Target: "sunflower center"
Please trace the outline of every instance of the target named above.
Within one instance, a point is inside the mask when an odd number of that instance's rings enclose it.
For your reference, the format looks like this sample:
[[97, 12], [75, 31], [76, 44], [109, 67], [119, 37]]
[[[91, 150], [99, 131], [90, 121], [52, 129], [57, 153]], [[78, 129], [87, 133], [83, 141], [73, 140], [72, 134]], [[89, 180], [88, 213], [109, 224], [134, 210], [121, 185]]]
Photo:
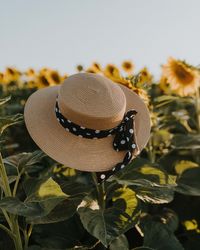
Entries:
[[60, 81], [60, 79], [58, 73], [54, 72], [52, 72], [51, 76], [53, 80], [57, 83], [61, 82]]
[[44, 86], [48, 86], [49, 84], [49, 83], [45, 76], [40, 76], [40, 80], [41, 82]]
[[182, 83], [186, 85], [191, 83], [194, 79], [194, 76], [182, 66], [180, 65], [176, 65], [175, 72], [175, 73], [177, 77]]

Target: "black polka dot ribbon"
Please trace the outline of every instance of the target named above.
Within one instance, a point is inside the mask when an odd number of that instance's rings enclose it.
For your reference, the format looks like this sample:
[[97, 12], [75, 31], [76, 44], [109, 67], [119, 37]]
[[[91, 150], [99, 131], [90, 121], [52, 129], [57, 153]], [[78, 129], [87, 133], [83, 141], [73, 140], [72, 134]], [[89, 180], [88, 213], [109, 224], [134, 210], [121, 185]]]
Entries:
[[66, 131], [70, 132], [80, 137], [91, 139], [97, 139], [115, 135], [113, 142], [113, 146], [114, 150], [119, 151], [123, 151], [121, 150], [127, 151], [122, 162], [117, 163], [111, 170], [102, 172], [96, 172], [97, 176], [98, 182], [101, 182], [105, 180], [116, 172], [124, 168], [128, 164], [130, 163], [133, 155], [134, 150], [136, 150], [137, 146], [134, 135], [134, 118], [137, 113], [137, 111], [133, 109], [130, 110], [125, 114], [123, 119], [120, 124], [116, 127], [111, 129], [105, 130], [96, 130], [84, 127], [74, 123], [70, 120], [65, 118], [62, 114], [59, 108], [58, 103], [58, 98], [56, 98], [55, 111], [56, 116], [59, 123], [64, 127]]

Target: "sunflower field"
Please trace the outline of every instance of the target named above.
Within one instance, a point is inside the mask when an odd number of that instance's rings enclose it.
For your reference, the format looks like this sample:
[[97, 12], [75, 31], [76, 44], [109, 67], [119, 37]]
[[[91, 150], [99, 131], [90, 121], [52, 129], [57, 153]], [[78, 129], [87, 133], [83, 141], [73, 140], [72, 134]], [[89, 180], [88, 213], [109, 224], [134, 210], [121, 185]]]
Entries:
[[200, 97], [200, 68], [183, 61], [170, 57], [166, 63], [161, 66], [161, 78], [157, 81], [146, 67], [136, 72], [132, 61], [124, 61], [120, 67], [113, 64], [108, 64], [103, 67], [97, 62], [86, 68], [81, 65], [76, 66], [77, 72], [87, 72], [104, 75], [112, 80], [117, 84], [123, 84], [139, 95], [144, 100], [150, 111], [151, 117], [151, 137], [146, 147], [136, 159], [130, 164], [101, 184], [98, 183], [95, 173], [78, 171], [62, 165], [56, 162], [39, 149], [27, 132], [23, 118], [24, 105], [28, 97], [38, 89], [61, 84], [69, 75], [63, 75], [54, 69], [44, 68], [37, 71], [31, 68], [23, 72], [15, 68], [6, 68], [0, 75], [0, 189], [1, 193], [0, 206], [0, 250], [59, 250], [63, 249], [68, 250], [106, 249], [117, 250], [200, 250]]

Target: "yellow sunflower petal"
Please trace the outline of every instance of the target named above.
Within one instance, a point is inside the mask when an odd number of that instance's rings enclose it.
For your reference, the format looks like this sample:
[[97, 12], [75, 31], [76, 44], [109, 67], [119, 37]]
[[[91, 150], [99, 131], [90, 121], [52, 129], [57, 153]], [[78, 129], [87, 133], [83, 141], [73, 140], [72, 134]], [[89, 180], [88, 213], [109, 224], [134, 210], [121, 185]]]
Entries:
[[193, 94], [199, 84], [200, 77], [199, 73], [195, 68], [190, 66], [190, 65], [183, 61], [174, 59], [175, 58], [170, 57], [168, 60], [167, 64], [166, 64], [162, 66], [163, 76], [166, 77], [167, 81], [170, 85], [172, 90], [177, 94], [181, 96], [185, 96]]

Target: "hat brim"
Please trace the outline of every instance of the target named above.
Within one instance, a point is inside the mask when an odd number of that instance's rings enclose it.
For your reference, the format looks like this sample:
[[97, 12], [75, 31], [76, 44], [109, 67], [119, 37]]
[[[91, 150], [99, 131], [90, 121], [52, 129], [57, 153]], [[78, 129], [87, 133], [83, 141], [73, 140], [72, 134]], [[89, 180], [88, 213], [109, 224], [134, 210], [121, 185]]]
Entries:
[[[93, 139], [81, 138], [65, 130], [59, 123], [56, 118], [54, 109], [57, 93], [60, 86], [56, 85], [37, 90], [30, 96], [26, 102], [24, 110], [24, 118], [27, 129], [32, 138], [39, 147], [42, 150], [49, 156], [56, 161], [62, 164], [72, 168], [84, 171], [93, 171], [97, 172], [110, 170], [118, 163], [122, 161], [126, 152], [122, 151], [118, 152], [114, 150], [112, 144], [115, 135], [100, 139]], [[125, 93], [127, 104], [125, 110], [134, 109], [138, 112], [135, 118], [135, 135], [140, 152], [146, 145], [150, 136], [150, 117], [148, 109], [140, 97], [135, 92], [120, 84], [119, 85]]]

